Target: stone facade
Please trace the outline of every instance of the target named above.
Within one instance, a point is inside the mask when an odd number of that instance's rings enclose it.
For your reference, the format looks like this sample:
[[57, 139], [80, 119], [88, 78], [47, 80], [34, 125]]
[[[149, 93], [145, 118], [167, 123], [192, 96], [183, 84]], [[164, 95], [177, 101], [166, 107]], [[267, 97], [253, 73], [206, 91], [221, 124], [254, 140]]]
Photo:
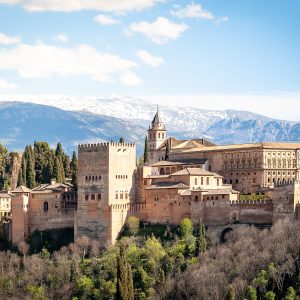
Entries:
[[25, 187], [21, 186], [12, 191], [12, 201], [11, 210], [12, 214], [11, 231], [11, 240], [13, 244], [17, 244], [23, 241], [28, 237], [36, 230], [42, 231], [47, 229], [70, 228], [74, 227], [74, 215], [77, 205], [77, 194], [72, 193], [71, 190], [72, 186], [68, 184], [63, 184], [52, 181], [51, 184], [43, 184], [32, 190]]
[[134, 203], [136, 194], [135, 188], [136, 166], [136, 147], [134, 144], [120, 143], [102, 143], [104, 144], [81, 145], [78, 149], [78, 208], [75, 223], [75, 238], [86, 235], [92, 238], [97, 239], [104, 245], [109, 244], [116, 239], [123, 226], [126, 219], [132, 203]]

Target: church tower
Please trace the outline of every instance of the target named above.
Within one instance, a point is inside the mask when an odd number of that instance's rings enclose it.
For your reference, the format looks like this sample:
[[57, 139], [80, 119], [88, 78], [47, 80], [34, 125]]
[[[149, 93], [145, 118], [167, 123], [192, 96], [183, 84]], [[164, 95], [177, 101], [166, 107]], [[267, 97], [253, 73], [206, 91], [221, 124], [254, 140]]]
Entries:
[[152, 163], [159, 160], [154, 157], [158, 156], [156, 155], [161, 156], [160, 154], [156, 153], [156, 150], [165, 142], [166, 138], [166, 131], [164, 123], [163, 123], [159, 113], [158, 107], [157, 106], [157, 111], [152, 121], [151, 126], [149, 126], [148, 133], [148, 143], [150, 158], [150, 163]]

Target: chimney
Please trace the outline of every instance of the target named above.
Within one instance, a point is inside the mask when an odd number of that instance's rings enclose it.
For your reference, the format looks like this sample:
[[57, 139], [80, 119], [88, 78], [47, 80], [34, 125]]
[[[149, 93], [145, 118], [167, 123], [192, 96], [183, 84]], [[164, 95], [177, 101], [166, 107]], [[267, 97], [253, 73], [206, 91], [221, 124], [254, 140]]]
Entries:
[[51, 181], [51, 185], [55, 184], [56, 183], [56, 179], [54, 178], [52, 178]]

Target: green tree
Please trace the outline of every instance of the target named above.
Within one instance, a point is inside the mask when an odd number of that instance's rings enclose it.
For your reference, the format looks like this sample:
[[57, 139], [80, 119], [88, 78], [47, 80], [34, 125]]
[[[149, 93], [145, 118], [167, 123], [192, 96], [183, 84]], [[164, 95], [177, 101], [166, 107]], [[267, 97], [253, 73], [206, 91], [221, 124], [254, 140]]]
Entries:
[[51, 178], [49, 180], [49, 172], [48, 167], [49, 169], [49, 164], [53, 164], [52, 160], [51, 151], [49, 144], [46, 142], [34, 142], [34, 158], [35, 164], [36, 182], [40, 184], [41, 183], [49, 183]]
[[255, 288], [251, 286], [248, 286], [247, 289], [246, 294], [247, 300], [257, 300], [257, 293]]
[[17, 186], [21, 186], [26, 184], [23, 182], [23, 179], [22, 166], [19, 171], [18, 177]]
[[266, 300], [275, 300], [276, 295], [275, 294], [273, 291], [269, 291], [265, 293], [263, 299]]
[[287, 290], [286, 294], [284, 298], [284, 300], [295, 300], [296, 296], [296, 293], [293, 287], [289, 287]]
[[64, 180], [64, 175], [63, 166], [60, 159], [58, 158], [60, 157], [56, 157], [55, 160], [53, 171], [53, 177], [55, 178], [57, 182], [63, 182]]
[[169, 138], [166, 142], [166, 147], [165, 156], [165, 160], [168, 161], [169, 160], [170, 146], [170, 141]]
[[125, 247], [123, 243], [121, 242], [120, 244], [118, 257], [117, 258], [117, 284], [116, 299], [119, 300], [132, 300], [134, 299], [133, 286], [133, 281], [132, 276], [131, 267], [128, 263], [125, 258]]
[[68, 155], [64, 154], [63, 159], [63, 165], [65, 177], [69, 179], [70, 177], [71, 179], [72, 171], [71, 173], [70, 159]]
[[77, 182], [78, 166], [78, 161], [77, 156], [75, 151], [73, 151], [72, 159], [70, 164], [71, 172], [72, 183], [75, 190], [77, 190]]
[[149, 149], [147, 135], [145, 138], [144, 153], [144, 162], [145, 164], [149, 163]]
[[34, 157], [34, 153], [32, 148], [31, 145], [30, 145], [25, 148], [25, 150], [24, 154], [26, 161], [26, 186], [31, 189], [35, 187], [36, 184], [35, 179], [35, 171], [34, 164], [35, 166]]
[[126, 230], [130, 235], [134, 235], [138, 232], [140, 225], [140, 220], [136, 217], [134, 216], [130, 216], [130, 218], [129, 216], [126, 222], [126, 227], [125, 225]]
[[26, 158], [24, 154], [26, 153], [24, 152], [22, 157], [21, 166], [20, 174], [18, 175], [22, 176], [20, 178], [20, 183], [23, 183], [20, 185], [26, 185], [27, 180], [26, 176], [27, 172], [27, 163]]
[[91, 293], [93, 289], [94, 285], [93, 282], [88, 276], [84, 275], [83, 274], [76, 282], [76, 288], [80, 295], [84, 295], [88, 297]]
[[180, 235], [182, 238], [186, 238], [187, 237], [193, 233], [193, 225], [191, 219], [187, 218], [184, 218], [180, 223], [179, 229], [180, 233]]
[[62, 162], [63, 160], [64, 151], [63, 151], [61, 143], [60, 142], [58, 143], [57, 144], [55, 152], [55, 156], [58, 157]]
[[195, 256], [199, 256], [200, 253], [204, 253], [206, 251], [207, 247], [207, 242], [205, 234], [205, 228], [204, 224], [203, 224], [199, 222], [197, 225], [196, 229], [196, 233], [195, 250]]

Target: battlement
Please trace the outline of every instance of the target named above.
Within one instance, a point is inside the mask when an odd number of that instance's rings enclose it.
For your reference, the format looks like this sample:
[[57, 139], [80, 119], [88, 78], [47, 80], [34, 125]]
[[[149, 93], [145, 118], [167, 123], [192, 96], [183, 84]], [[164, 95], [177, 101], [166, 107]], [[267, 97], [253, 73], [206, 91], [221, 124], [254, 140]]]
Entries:
[[96, 151], [102, 149], [107, 149], [112, 147], [116, 147], [121, 148], [119, 147], [126, 148], [134, 148], [137, 146], [133, 143], [128, 143], [110, 142], [105, 142], [101, 143], [83, 144], [78, 145], [78, 150], [79, 152]]
[[273, 203], [272, 200], [268, 199], [263, 199], [259, 200], [236, 200], [230, 201], [230, 205], [233, 206], [252, 206], [250, 205], [257, 206], [272, 206]]

